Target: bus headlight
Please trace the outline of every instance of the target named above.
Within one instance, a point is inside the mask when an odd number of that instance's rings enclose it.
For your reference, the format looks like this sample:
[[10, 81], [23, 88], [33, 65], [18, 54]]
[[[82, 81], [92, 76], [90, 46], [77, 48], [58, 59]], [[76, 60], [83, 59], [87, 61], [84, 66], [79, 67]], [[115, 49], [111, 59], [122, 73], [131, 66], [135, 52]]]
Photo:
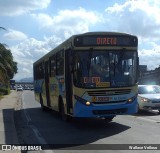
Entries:
[[127, 100], [127, 102], [131, 103], [133, 101], [131, 97], [130, 99]]
[[90, 106], [91, 104], [92, 103], [76, 95], [74, 95], [75, 99], [79, 102], [87, 106]]
[[131, 103], [135, 100], [136, 96], [130, 98], [126, 101], [129, 103]]
[[86, 103], [87, 107], [88, 106], [91, 104], [88, 100]]

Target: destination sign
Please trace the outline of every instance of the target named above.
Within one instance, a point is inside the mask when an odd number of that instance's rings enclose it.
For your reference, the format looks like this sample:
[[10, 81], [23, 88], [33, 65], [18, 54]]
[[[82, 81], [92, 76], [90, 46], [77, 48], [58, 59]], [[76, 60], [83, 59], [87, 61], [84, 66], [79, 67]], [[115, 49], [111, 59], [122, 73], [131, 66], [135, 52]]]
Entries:
[[74, 40], [74, 44], [76, 47], [85, 46], [137, 46], [138, 44], [138, 42], [137, 37], [131, 36], [119, 36], [121, 35], [117, 36], [113, 35], [114, 36], [108, 35], [110, 36], [106, 36], [102, 35], [104, 36], [77, 36]]

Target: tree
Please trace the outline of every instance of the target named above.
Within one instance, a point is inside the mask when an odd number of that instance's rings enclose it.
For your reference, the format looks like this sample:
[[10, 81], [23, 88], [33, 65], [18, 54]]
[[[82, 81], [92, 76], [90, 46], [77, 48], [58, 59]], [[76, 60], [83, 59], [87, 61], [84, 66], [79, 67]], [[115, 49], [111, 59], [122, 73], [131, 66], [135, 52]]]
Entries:
[[[12, 79], [17, 72], [17, 62], [14, 61], [13, 58], [11, 51], [5, 47], [5, 45], [0, 43], [0, 82], [2, 82], [6, 84], [8, 83], [10, 79]], [[1, 27], [0, 28], [1, 29], [6, 30], [5, 28]]]
[[13, 61], [13, 57], [11, 52], [8, 48], [7, 50], [4, 45], [0, 44], [0, 59], [1, 67], [3, 70], [4, 71], [7, 73], [7, 77], [8, 79], [12, 79], [17, 72], [17, 62]]
[[[7, 73], [5, 68], [4, 65], [2, 64], [2, 58], [3, 58], [2, 55], [0, 54], [0, 82], [2, 82], [5, 83], [7, 81]], [[0, 27], [0, 29], [2, 29], [2, 30], [7, 30], [4, 28], [3, 27]], [[2, 49], [0, 48], [0, 50]], [[1, 46], [0, 46], [1, 47]]]

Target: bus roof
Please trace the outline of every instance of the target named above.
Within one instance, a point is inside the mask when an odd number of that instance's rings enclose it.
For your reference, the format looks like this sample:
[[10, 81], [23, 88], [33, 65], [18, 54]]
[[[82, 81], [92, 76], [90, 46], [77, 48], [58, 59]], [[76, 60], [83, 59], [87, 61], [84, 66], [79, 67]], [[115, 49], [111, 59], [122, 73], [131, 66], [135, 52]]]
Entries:
[[102, 35], [100, 36], [106, 35], [110, 35], [115, 36], [113, 35], [121, 36], [125, 36], [138, 38], [136, 36], [131, 34], [118, 32], [104, 32], [100, 31], [102, 32], [90, 32], [79, 34], [73, 35], [65, 41], [64, 42], [60, 44], [56, 47], [43, 56], [35, 62], [34, 61], [34, 65], [37, 64], [45, 59], [49, 58], [52, 54], [57, 52], [61, 50], [67, 46], [67, 47], [71, 47], [73, 44], [74, 37], [75, 38], [79, 36], [87, 36]]
[[110, 35], [108, 34], [113, 35], [119, 35], [132, 36], [136, 36], [131, 34], [119, 32], [109, 32], [103, 31], [105, 32], [101, 31], [99, 32], [89, 32], [75, 35], [72, 36], [79, 36], [83, 35], [81, 36], [86, 35]]

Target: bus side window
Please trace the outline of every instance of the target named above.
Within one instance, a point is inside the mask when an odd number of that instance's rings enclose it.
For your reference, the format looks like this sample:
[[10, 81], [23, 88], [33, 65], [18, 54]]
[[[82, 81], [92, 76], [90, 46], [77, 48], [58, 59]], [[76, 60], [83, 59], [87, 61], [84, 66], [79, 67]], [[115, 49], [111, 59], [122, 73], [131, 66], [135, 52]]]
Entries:
[[44, 67], [43, 62], [41, 63], [35, 67], [36, 74], [35, 77], [37, 79], [43, 79], [44, 77]]
[[59, 52], [56, 54], [56, 60], [57, 68], [56, 75], [64, 75], [64, 51], [63, 50]]
[[56, 74], [56, 55], [53, 55], [50, 59], [50, 77], [54, 77]]

